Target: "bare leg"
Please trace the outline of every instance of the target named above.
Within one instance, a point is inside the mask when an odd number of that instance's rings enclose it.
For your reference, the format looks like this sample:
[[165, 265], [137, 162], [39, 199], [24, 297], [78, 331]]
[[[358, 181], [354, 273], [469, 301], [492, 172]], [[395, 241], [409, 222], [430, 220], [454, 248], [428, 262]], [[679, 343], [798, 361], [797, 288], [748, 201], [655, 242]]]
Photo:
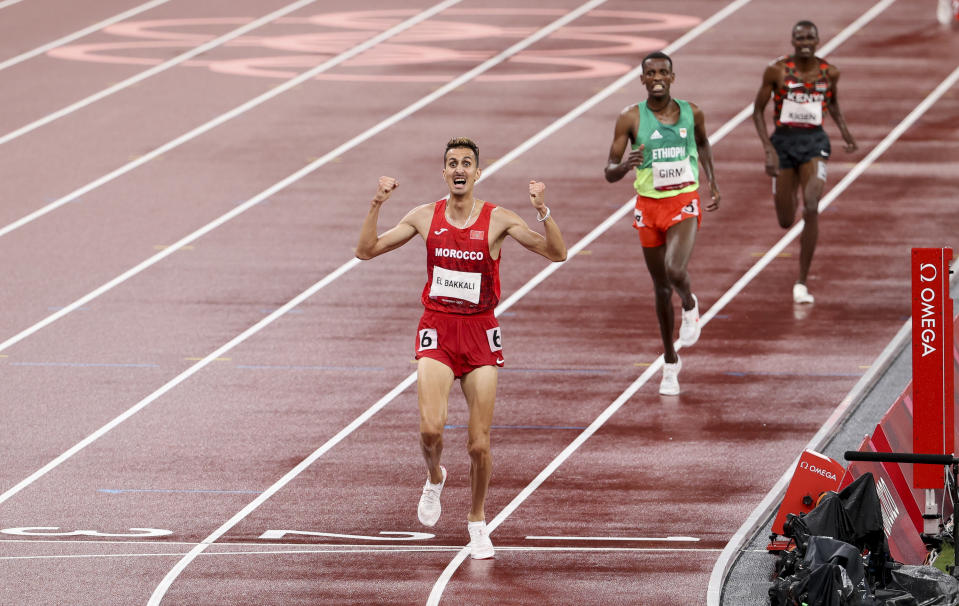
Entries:
[[792, 226], [795, 221], [796, 212], [798, 204], [797, 193], [799, 182], [799, 178], [795, 169], [789, 169], [781, 168], [779, 174], [775, 180], [775, 192], [774, 196], [777, 218], [779, 224], [782, 228], [787, 229]]
[[820, 173], [820, 164], [823, 160], [816, 158], [800, 166], [799, 173], [800, 189], [803, 199], [803, 215], [804, 225], [800, 240], [799, 276], [797, 282], [805, 285], [818, 239], [818, 205], [823, 193], [825, 182], [825, 164], [822, 165], [822, 173]]
[[666, 237], [665, 270], [667, 279], [680, 297], [683, 309], [687, 310], [692, 309], [695, 303], [692, 297], [689, 274], [687, 268], [694, 246], [698, 227], [696, 218], [687, 218], [679, 223], [675, 224], [667, 230]]
[[451, 369], [444, 364], [430, 358], [420, 358], [418, 362], [417, 382], [420, 417], [420, 430], [421, 448], [430, 476], [430, 483], [439, 484], [443, 479], [440, 463], [443, 447], [443, 432], [447, 417], [449, 393], [455, 378]]
[[694, 306], [687, 269], [695, 240], [697, 225], [695, 218], [690, 218], [672, 226], [667, 232], [665, 245], [657, 247], [643, 248], [644, 259], [654, 285], [657, 317], [664, 346], [664, 361], [672, 364], [678, 361], [673, 341], [675, 315], [671, 300], [673, 289], [679, 294], [684, 309], [690, 309]]
[[461, 386], [467, 401], [469, 412], [467, 447], [471, 462], [470, 475], [472, 494], [471, 509], [467, 519], [472, 522], [485, 520], [485, 502], [492, 470], [492, 462], [490, 444], [490, 436], [498, 377], [497, 368], [493, 366], [484, 366], [475, 369], [461, 378]]
[[672, 295], [672, 288], [666, 275], [665, 268], [665, 257], [666, 245], [655, 247], [643, 247], [644, 258], [647, 268], [652, 279], [655, 297], [655, 307], [661, 335], [664, 346], [664, 358], [666, 363], [676, 363], [678, 359], [673, 343], [672, 337], [674, 328], [674, 312], [671, 301]]

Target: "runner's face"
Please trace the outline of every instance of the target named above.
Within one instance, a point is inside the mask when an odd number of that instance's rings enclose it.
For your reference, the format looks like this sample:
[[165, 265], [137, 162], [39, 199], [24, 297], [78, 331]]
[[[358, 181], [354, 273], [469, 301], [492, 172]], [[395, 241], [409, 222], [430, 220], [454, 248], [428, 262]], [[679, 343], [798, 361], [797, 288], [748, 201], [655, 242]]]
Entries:
[[815, 56], [815, 52], [819, 42], [818, 35], [815, 28], [808, 26], [798, 26], [794, 28], [792, 36], [792, 43], [794, 47], [795, 55], [800, 58], [811, 58]]
[[644, 69], [641, 77], [641, 81], [647, 89], [650, 98], [661, 98], [668, 97], [671, 83], [675, 80], [675, 76], [671, 68], [670, 61], [659, 58], [653, 58], [645, 61], [643, 65]]
[[473, 151], [469, 148], [453, 148], [447, 151], [443, 174], [451, 195], [461, 196], [470, 194], [476, 181], [479, 177], [480, 172]]

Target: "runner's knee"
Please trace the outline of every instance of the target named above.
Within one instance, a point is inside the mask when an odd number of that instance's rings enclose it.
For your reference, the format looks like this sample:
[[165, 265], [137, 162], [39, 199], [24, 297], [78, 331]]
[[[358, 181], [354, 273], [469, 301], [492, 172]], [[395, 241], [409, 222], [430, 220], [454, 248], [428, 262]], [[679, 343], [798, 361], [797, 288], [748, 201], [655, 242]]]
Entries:
[[490, 444], [489, 435], [470, 439], [467, 446], [468, 453], [471, 459], [475, 460], [488, 458], [490, 454]]
[[667, 301], [671, 298], [673, 291], [672, 285], [668, 283], [666, 284], [658, 284], [654, 286], [654, 293], [656, 298]]
[[442, 442], [442, 427], [430, 426], [421, 426], [420, 436], [422, 445], [427, 448], [432, 448]]
[[[666, 270], [666, 275], [671, 287], [674, 285], [681, 285], [685, 283], [687, 279], [687, 272], [684, 266], [682, 267], [667, 265]], [[672, 289], [672, 287], [667, 295], [671, 294]]]

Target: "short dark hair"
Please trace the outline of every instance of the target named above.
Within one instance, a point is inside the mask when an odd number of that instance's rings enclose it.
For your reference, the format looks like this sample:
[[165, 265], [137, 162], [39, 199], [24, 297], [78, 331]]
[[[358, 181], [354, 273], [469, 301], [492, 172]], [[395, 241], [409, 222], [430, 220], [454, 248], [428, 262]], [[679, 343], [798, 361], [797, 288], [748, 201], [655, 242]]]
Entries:
[[656, 51], [652, 52], [645, 56], [641, 62], [641, 66], [645, 67], [644, 66], [646, 61], [652, 59], [664, 59], [668, 61], [670, 70], [671, 72], [673, 68], [673, 64], [672, 60], [668, 55], [660, 51]]
[[806, 20], [801, 20], [796, 23], [793, 27], [792, 31], [794, 32], [796, 28], [803, 27], [809, 27], [813, 29], [818, 38], [818, 29], [816, 25], [812, 21]]
[[447, 142], [444, 154], [443, 162], [445, 167], [447, 154], [450, 149], [459, 148], [468, 148], [472, 150], [477, 164], [479, 163], [479, 150], [478, 146], [474, 141], [467, 137], [454, 137]]

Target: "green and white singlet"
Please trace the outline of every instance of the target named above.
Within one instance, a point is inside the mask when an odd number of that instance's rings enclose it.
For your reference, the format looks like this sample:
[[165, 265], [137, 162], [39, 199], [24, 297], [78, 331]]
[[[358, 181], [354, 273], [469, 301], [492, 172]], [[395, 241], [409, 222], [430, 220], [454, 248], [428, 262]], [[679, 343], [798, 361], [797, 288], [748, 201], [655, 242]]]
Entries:
[[680, 108], [679, 118], [674, 125], [663, 125], [647, 106], [645, 101], [638, 103], [639, 113], [639, 123], [634, 150], [641, 144], [645, 145], [643, 165], [635, 167], [637, 175], [634, 186], [640, 196], [652, 198], [665, 198], [688, 192], [697, 190], [699, 185], [698, 151], [695, 140], [693, 111], [687, 101], [674, 99]]

